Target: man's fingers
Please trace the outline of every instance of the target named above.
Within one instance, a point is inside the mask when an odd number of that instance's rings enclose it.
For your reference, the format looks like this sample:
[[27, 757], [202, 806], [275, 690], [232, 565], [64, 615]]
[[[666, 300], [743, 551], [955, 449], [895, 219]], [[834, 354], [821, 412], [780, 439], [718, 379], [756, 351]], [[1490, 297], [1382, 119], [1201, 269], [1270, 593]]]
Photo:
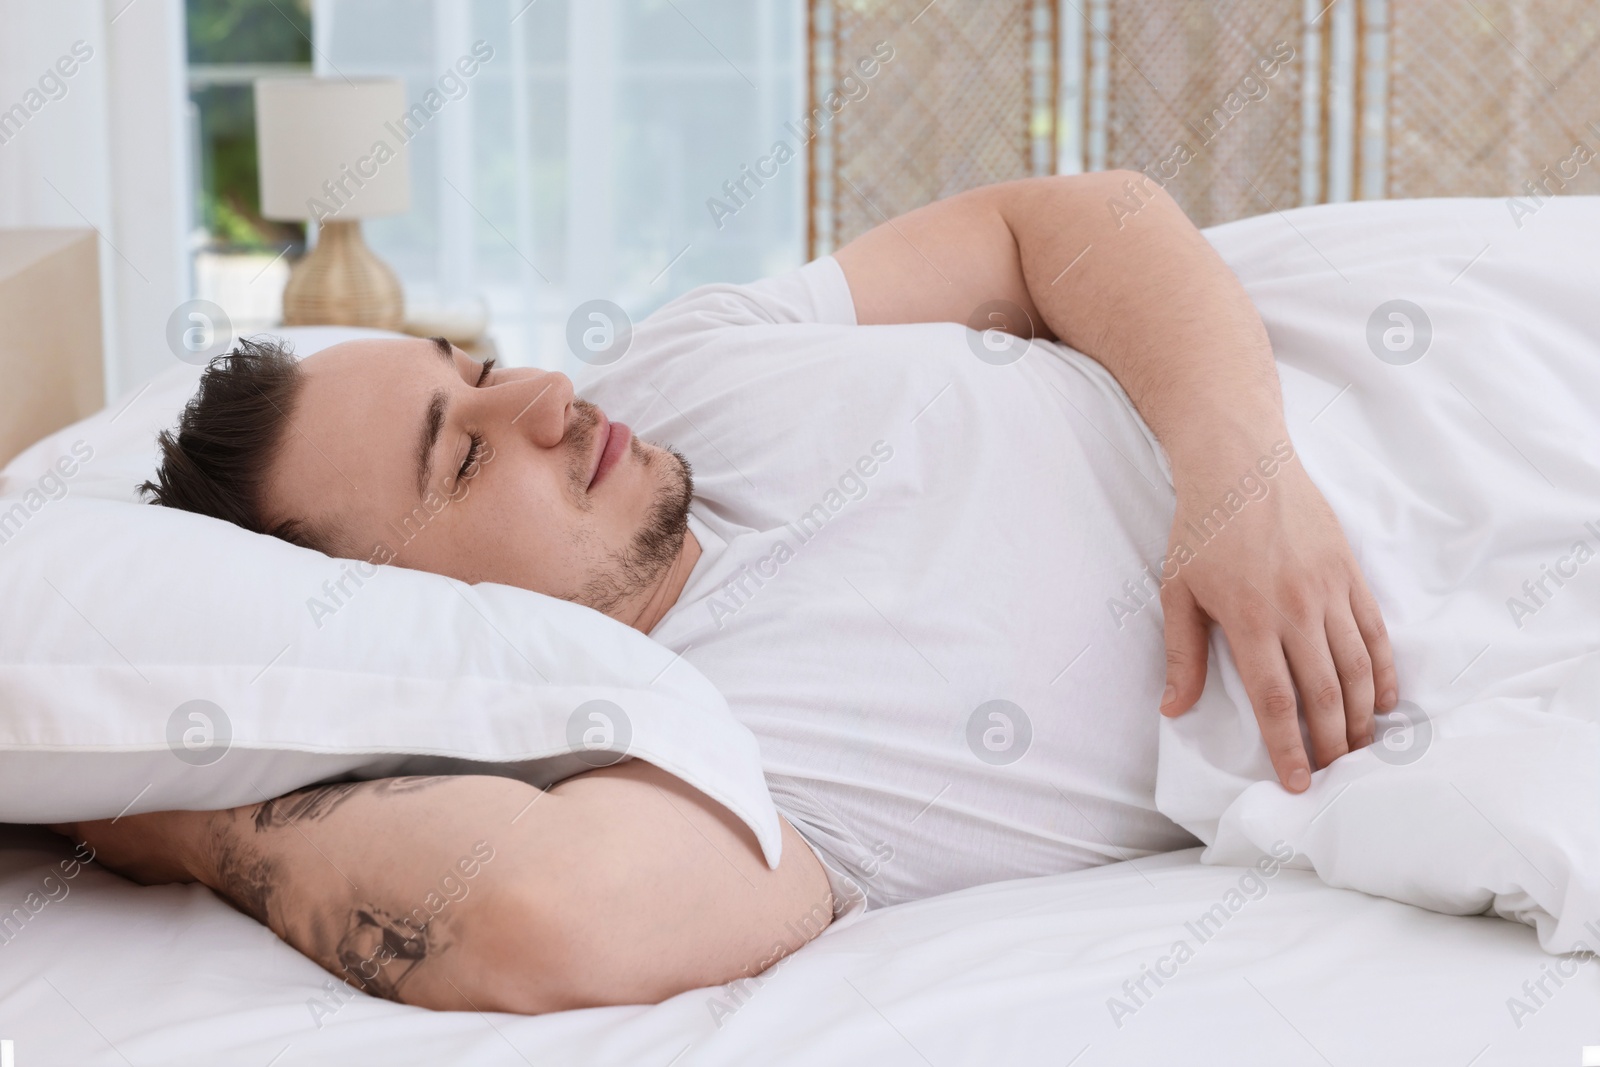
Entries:
[[1386, 712], [1394, 708], [1398, 700], [1397, 676], [1392, 649], [1381, 611], [1363, 577], [1358, 572], [1352, 585], [1351, 602], [1352, 613], [1372, 664], [1372, 673], [1377, 710]]
[[1326, 622], [1328, 646], [1337, 668], [1344, 699], [1345, 739], [1350, 750], [1363, 747], [1370, 742], [1374, 728], [1374, 687], [1373, 664], [1366, 645], [1355, 621], [1335, 604]]
[[1290, 667], [1299, 691], [1313, 751], [1318, 767], [1324, 767], [1348, 751], [1345, 699], [1341, 681], [1320, 625], [1303, 625], [1284, 638]]
[[1279, 781], [1292, 792], [1303, 792], [1310, 784], [1310, 768], [1299, 731], [1297, 702], [1289, 666], [1276, 633], [1263, 629], [1240, 641], [1233, 640], [1233, 634], [1228, 634], [1238, 668]]
[[1172, 593], [1163, 596], [1164, 634], [1166, 653], [1166, 687], [1160, 708], [1162, 715], [1174, 717], [1189, 709], [1202, 692], [1206, 675], [1208, 652], [1208, 620], [1185, 587], [1171, 587]]

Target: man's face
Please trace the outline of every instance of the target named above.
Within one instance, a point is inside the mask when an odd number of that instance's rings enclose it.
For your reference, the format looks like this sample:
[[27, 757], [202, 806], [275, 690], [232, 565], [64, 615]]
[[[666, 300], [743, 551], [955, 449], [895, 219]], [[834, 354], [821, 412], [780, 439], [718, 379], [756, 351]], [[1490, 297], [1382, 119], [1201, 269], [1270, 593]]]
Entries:
[[492, 369], [431, 340], [383, 339], [346, 342], [303, 361], [304, 386], [268, 482], [265, 504], [269, 523], [296, 518], [334, 536], [343, 554], [444, 574], [463, 581], [509, 584], [586, 604], [608, 614], [663, 575], [683, 544], [692, 481], [687, 463], [673, 449], [642, 443], [592, 405], [576, 397], [566, 375], [533, 369]]

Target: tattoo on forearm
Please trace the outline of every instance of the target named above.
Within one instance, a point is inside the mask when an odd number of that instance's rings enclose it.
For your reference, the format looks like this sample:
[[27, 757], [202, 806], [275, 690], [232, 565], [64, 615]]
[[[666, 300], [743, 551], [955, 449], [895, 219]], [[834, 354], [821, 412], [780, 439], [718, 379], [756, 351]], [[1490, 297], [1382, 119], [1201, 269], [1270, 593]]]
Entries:
[[420, 791], [448, 780], [449, 776], [413, 776], [407, 777], [309, 787], [264, 802], [256, 812], [254, 829], [258, 832], [282, 828], [301, 821], [315, 822], [325, 818], [351, 797], [362, 792], [383, 796], [407, 794]]
[[216, 887], [230, 903], [259, 922], [270, 927], [269, 906], [274, 891], [280, 880], [276, 864], [268, 855], [252, 849], [223, 833], [214, 837], [215, 871], [219, 883]]

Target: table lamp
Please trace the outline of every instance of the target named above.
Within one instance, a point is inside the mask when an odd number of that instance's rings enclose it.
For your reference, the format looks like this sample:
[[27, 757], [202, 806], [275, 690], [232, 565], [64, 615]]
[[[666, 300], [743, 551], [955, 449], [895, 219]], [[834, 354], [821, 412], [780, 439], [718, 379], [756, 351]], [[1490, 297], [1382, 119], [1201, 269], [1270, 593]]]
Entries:
[[400, 213], [409, 209], [408, 149], [393, 125], [405, 121], [404, 84], [398, 79], [293, 78], [260, 78], [254, 85], [261, 209], [265, 219], [314, 221], [319, 228], [315, 246], [294, 265], [282, 296], [284, 325], [338, 324], [399, 330], [404, 318], [404, 295], [398, 277], [363, 243], [360, 218]]

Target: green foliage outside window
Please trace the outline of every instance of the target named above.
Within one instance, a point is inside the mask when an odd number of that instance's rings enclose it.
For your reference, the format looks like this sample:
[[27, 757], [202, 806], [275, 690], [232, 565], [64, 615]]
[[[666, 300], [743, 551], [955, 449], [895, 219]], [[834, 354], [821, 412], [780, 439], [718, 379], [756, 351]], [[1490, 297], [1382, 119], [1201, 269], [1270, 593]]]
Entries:
[[204, 79], [191, 75], [190, 97], [198, 109], [200, 170], [197, 196], [204, 225], [214, 245], [236, 249], [275, 249], [304, 243], [304, 225], [261, 219], [260, 212], [252, 88], [244, 75], [229, 75], [228, 65], [295, 64], [310, 72], [311, 48], [310, 0], [186, 0], [187, 55], [190, 66], [219, 69], [220, 78]]

